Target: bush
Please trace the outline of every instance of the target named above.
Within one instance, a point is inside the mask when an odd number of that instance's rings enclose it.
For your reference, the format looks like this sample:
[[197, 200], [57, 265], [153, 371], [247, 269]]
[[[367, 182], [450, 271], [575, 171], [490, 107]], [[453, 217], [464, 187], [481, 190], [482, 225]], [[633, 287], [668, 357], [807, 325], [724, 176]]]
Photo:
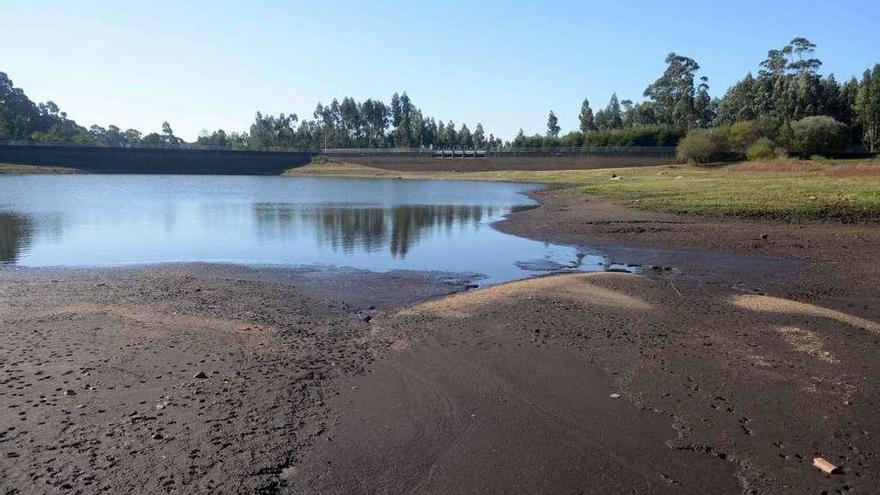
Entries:
[[761, 139], [765, 138], [772, 141], [776, 137], [779, 126], [776, 122], [768, 119], [735, 122], [725, 129], [725, 140], [729, 151], [747, 155], [749, 147]]
[[771, 159], [776, 157], [777, 155], [773, 142], [768, 137], [763, 137], [758, 139], [746, 149], [746, 155], [748, 160]]
[[679, 159], [692, 163], [701, 164], [722, 160], [728, 155], [721, 136], [713, 131], [704, 129], [694, 129], [689, 132], [679, 143], [677, 147], [677, 155]]
[[847, 144], [846, 126], [829, 116], [812, 116], [800, 120], [791, 124], [789, 151], [805, 158], [814, 155], [821, 155], [825, 156], [843, 150]]

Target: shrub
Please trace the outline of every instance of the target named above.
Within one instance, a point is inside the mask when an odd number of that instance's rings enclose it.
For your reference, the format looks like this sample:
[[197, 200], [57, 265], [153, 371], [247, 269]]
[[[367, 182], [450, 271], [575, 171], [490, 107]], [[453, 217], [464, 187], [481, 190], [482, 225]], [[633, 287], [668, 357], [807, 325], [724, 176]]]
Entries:
[[728, 154], [724, 146], [723, 140], [719, 134], [705, 129], [694, 129], [689, 132], [679, 143], [677, 147], [677, 155], [679, 159], [687, 161], [691, 163], [702, 164], [721, 160]]
[[741, 121], [731, 124], [726, 130], [725, 137], [729, 151], [742, 154], [747, 154], [749, 147], [761, 139], [765, 138], [772, 141], [776, 137], [779, 126], [776, 122], [768, 119], [762, 119], [758, 120]]
[[773, 142], [768, 137], [761, 137], [752, 143], [746, 151], [747, 160], [771, 159], [776, 157], [777, 155]]
[[829, 116], [812, 116], [800, 120], [791, 124], [789, 151], [803, 157], [809, 157], [813, 155], [827, 155], [843, 150], [847, 143], [846, 126]]

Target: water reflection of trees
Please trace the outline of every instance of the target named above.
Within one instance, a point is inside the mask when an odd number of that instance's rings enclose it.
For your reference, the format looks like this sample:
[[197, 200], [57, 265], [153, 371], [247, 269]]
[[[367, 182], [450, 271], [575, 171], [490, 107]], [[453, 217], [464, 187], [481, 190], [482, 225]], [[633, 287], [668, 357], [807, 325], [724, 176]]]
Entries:
[[419, 240], [441, 229], [449, 235], [457, 228], [478, 225], [485, 219], [501, 214], [503, 208], [478, 205], [401, 205], [385, 208], [324, 205], [297, 205], [262, 203], [254, 206], [254, 216], [257, 223], [258, 235], [283, 240], [311, 234], [320, 245], [350, 253], [358, 249], [371, 252], [387, 248], [394, 257], [404, 257]]
[[32, 222], [28, 217], [16, 213], [6, 212], [0, 212], [0, 264], [11, 264], [17, 261], [22, 251], [28, 248], [30, 245], [33, 233], [33, 227]]

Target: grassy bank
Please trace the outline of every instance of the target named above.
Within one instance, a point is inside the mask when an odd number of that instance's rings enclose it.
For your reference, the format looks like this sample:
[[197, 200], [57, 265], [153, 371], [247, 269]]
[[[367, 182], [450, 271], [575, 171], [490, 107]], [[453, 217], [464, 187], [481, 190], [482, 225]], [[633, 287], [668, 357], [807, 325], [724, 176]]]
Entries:
[[[572, 187], [586, 194], [594, 194], [613, 199], [634, 207], [688, 213], [783, 218], [822, 218], [842, 220], [880, 220], [880, 160], [802, 162], [784, 160], [771, 162], [752, 162], [713, 167], [699, 167], [683, 165], [587, 170], [552, 171], [446, 172], [403, 172], [336, 162], [318, 163], [289, 171], [287, 175], [304, 176], [329, 176], [496, 180], [534, 182]], [[613, 174], [621, 179], [612, 179]]]

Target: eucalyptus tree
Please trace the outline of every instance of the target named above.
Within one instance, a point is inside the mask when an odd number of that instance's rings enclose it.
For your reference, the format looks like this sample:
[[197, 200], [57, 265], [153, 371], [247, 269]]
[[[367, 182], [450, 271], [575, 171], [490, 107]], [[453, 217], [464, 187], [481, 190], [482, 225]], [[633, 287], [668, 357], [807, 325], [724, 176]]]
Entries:
[[855, 105], [855, 110], [858, 122], [861, 126], [864, 142], [867, 148], [872, 152], [880, 150], [880, 64], [876, 64], [873, 69], [865, 71], [859, 84]]
[[622, 109], [622, 123], [624, 128], [630, 128], [634, 126], [636, 122], [636, 115], [634, 109], [634, 104], [632, 100], [626, 99], [620, 102]]
[[547, 125], [547, 136], [553, 138], [557, 137], [561, 129], [558, 123], [558, 119], [553, 110], [551, 110], [548, 116]]
[[456, 126], [452, 120], [449, 120], [446, 126], [446, 145], [449, 147], [454, 147], [458, 142], [458, 134], [456, 130]]
[[582, 103], [580, 112], [578, 117], [580, 125], [579, 126], [581, 132], [585, 133], [597, 130], [597, 128], [594, 119], [594, 115], [587, 98], [585, 98]]
[[667, 67], [661, 77], [645, 89], [643, 95], [651, 100], [659, 123], [681, 127], [692, 127], [696, 121], [694, 111], [695, 89], [694, 84], [696, 72], [700, 69], [699, 64], [691, 58], [671, 52], [666, 58]]
[[398, 146], [408, 147], [412, 145], [413, 137], [413, 106], [408, 96], [405, 91], [400, 97], [400, 117], [397, 132], [399, 140], [398, 142]]
[[484, 149], [486, 146], [486, 142], [485, 133], [483, 127], [481, 123], [477, 123], [473, 135], [473, 143], [475, 148], [480, 149]]
[[596, 112], [594, 122], [595, 120], [595, 125], [598, 130], [606, 130], [610, 128], [609, 120], [606, 109], [601, 109]]
[[708, 91], [709, 90], [708, 79], [706, 76], [702, 76], [696, 94], [694, 101], [694, 124], [698, 127], [707, 127], [711, 126], [715, 119], [717, 112], [717, 101], [713, 100]]
[[462, 124], [458, 137], [458, 143], [462, 148], [467, 149], [472, 148], [474, 144], [473, 136], [466, 124]]
[[613, 93], [605, 110], [607, 121], [607, 126], [612, 129], [618, 129], [623, 127], [622, 111], [616, 92]]

